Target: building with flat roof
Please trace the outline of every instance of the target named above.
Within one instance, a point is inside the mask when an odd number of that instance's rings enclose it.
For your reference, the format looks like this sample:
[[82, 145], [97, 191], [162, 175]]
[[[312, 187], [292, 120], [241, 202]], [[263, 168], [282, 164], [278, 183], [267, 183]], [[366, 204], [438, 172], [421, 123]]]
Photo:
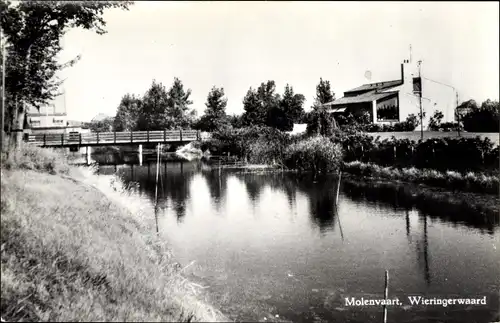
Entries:
[[456, 90], [451, 86], [431, 80], [420, 73], [418, 65], [409, 60], [405, 60], [401, 65], [401, 79], [365, 84], [345, 92], [343, 97], [323, 105], [330, 113], [350, 113], [354, 115], [369, 114], [373, 124], [390, 124], [405, 121], [410, 114], [419, 116], [421, 104], [424, 113], [423, 124], [427, 128], [430, 118], [436, 110], [444, 114], [443, 122], [453, 122], [455, 118], [456, 100]]

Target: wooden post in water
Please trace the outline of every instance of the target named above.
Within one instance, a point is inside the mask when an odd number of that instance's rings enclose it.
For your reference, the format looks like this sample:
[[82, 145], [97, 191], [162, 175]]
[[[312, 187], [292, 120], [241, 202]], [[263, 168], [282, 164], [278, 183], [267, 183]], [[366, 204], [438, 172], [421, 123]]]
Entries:
[[158, 198], [158, 184], [159, 170], [160, 164], [159, 166], [160, 158], [160, 144], [158, 144], [157, 147], [157, 163], [155, 188], [155, 209], [157, 204]]
[[139, 144], [139, 153], [138, 151], [139, 159], [139, 163], [141, 167], [143, 163], [143, 155], [142, 153], [143, 149], [142, 144]]
[[341, 175], [341, 171], [339, 171], [339, 175], [336, 194], [336, 198], [335, 202], [337, 206], [338, 205], [339, 195], [340, 187]]
[[[385, 281], [384, 294], [384, 298], [387, 302], [388, 296], [388, 289], [389, 277], [389, 273], [387, 269], [385, 272]], [[387, 323], [387, 305], [384, 305], [384, 312], [383, 323]]]
[[340, 218], [338, 210], [338, 204], [340, 187], [341, 177], [341, 171], [339, 171], [339, 175], [337, 187], [336, 194], [335, 206], [336, 212], [336, 216], [338, 220], [339, 224], [339, 228], [341, 236], [342, 241], [344, 241], [343, 231], [342, 228], [340, 220]]
[[90, 165], [91, 161], [91, 148], [90, 146], [86, 146], [86, 155], [87, 165]]

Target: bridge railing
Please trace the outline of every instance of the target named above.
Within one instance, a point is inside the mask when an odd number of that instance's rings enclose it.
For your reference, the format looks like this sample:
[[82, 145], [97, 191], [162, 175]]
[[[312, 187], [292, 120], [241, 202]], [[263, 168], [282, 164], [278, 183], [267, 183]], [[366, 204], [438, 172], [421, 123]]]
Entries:
[[194, 130], [160, 130], [158, 131], [145, 131], [123, 132], [107, 132], [85, 133], [44, 134], [39, 134], [29, 135], [27, 141], [31, 144], [42, 146], [60, 146], [79, 145], [114, 144], [137, 143], [149, 143], [185, 141], [191, 141], [200, 139], [199, 131]]

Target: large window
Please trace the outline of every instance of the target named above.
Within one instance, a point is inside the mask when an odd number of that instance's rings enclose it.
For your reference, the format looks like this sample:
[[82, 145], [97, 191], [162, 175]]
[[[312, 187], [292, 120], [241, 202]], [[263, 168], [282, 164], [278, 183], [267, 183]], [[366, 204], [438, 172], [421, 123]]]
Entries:
[[386, 99], [377, 103], [377, 121], [399, 121], [399, 104], [397, 95]]

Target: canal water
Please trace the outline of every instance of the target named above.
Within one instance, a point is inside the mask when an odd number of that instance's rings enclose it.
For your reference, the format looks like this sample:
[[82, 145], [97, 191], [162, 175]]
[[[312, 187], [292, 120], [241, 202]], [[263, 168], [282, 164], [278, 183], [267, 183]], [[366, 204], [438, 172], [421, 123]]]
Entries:
[[[398, 298], [402, 305], [388, 307], [388, 322], [493, 322], [499, 320], [500, 260], [500, 235], [497, 215], [486, 215], [448, 205], [446, 201], [413, 203], [403, 189], [382, 189], [348, 179], [342, 179], [338, 190], [338, 177], [328, 176], [315, 179], [288, 173], [260, 174], [211, 169], [198, 162], [170, 162], [159, 165], [158, 208], [154, 209], [156, 164], [99, 166], [96, 174], [101, 178], [112, 178], [130, 189], [124, 196], [125, 204], [139, 203], [148, 217], [157, 218], [157, 233], [169, 243], [189, 279], [204, 287], [212, 302], [233, 320], [245, 321], [342, 322], [382, 322], [383, 306], [347, 307], [345, 299], [380, 299], [384, 297], [384, 272], [389, 271], [389, 299]], [[486, 305], [411, 305], [408, 296], [421, 296], [427, 298], [486, 298]]]

